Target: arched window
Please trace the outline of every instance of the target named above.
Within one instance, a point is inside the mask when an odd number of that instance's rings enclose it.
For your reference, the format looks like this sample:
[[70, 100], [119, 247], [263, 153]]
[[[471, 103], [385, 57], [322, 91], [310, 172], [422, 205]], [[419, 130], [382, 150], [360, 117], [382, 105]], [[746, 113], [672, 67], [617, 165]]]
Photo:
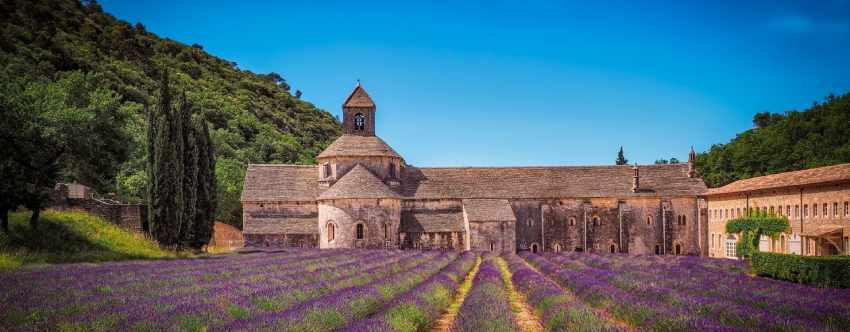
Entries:
[[553, 246], [553, 248], [554, 252], [558, 253], [561, 252], [562, 249], [560, 244], [559, 243], [555, 243]]
[[335, 238], [335, 226], [332, 222], [328, 222], [326, 226], [327, 236], [327, 240], [328, 242], [332, 242]]
[[786, 238], [784, 234], [781, 234], [780, 237], [780, 253], [785, 253], [785, 246]]
[[569, 225], [571, 226], [575, 226], [576, 219], [574, 218], [570, 218], [569, 221]]
[[396, 177], [396, 173], [395, 164], [392, 162], [390, 162], [389, 165], [389, 176], [391, 179], [395, 179]]
[[828, 217], [828, 205], [827, 203], [824, 203], [822, 204], [823, 208], [823, 217]]
[[[651, 216], [647, 216], [646, 220], [646, 224], [648, 225], [652, 225], [652, 221], [653, 221]], [[716, 214], [716, 209], [715, 211], [715, 216]]]
[[490, 251], [495, 251], [495, 244], [492, 242], [490, 242]]
[[323, 163], [322, 166], [322, 178], [325, 179], [330, 178], [332, 173], [331, 171], [331, 167], [330, 163]]
[[539, 248], [537, 243], [533, 243], [531, 246], [531, 249], [532, 253], [537, 253], [539, 249]]
[[365, 116], [361, 113], [357, 113], [354, 118], [354, 129], [358, 131], [361, 131], [365, 129]]
[[817, 217], [818, 215], [818, 203], [814, 203], [812, 206], [812, 215], [813, 217]]
[[362, 223], [358, 223], [356, 226], [356, 238], [357, 240], [361, 240], [364, 239], [364, 226]]
[[682, 249], [681, 244], [676, 244], [674, 248], [675, 255], [681, 255], [682, 253]]
[[610, 248], [610, 253], [616, 253], [617, 251], [616, 245], [615, 244], [611, 244], [609, 250]]
[[839, 207], [838, 209], [838, 204], [839, 203], [835, 202], [833, 204], [833, 215], [834, 217], [838, 217], [839, 213], [838, 214]]
[[686, 216], [684, 215], [682, 215], [681, 225], [684, 226], [686, 226]]

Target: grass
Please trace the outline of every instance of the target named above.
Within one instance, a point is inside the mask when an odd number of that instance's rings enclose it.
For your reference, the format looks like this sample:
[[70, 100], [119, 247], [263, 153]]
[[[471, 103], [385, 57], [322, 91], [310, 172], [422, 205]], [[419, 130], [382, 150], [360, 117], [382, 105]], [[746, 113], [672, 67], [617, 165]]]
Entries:
[[156, 242], [136, 233], [123, 229], [96, 216], [80, 211], [47, 211], [42, 212], [37, 230], [30, 229], [28, 222], [30, 216], [30, 212], [18, 212], [10, 213], [10, 231], [6, 233], [0, 231], [0, 270], [15, 269], [25, 265], [85, 262], [99, 262], [138, 259], [154, 259], [181, 256], [171, 251], [161, 249]]

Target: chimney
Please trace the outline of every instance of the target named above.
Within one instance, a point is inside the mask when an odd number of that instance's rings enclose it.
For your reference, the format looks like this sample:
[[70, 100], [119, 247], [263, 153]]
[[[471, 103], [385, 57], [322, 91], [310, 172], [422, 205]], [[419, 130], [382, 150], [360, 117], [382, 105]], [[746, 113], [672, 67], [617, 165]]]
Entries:
[[689, 178], [694, 178], [696, 174], [695, 166], [695, 162], [696, 154], [693, 148], [693, 146], [692, 145], [688, 155], [688, 172], [687, 174]]
[[632, 186], [632, 192], [638, 192], [639, 190], [639, 173], [638, 164], [637, 166], [636, 162], [632, 168], [634, 172]]

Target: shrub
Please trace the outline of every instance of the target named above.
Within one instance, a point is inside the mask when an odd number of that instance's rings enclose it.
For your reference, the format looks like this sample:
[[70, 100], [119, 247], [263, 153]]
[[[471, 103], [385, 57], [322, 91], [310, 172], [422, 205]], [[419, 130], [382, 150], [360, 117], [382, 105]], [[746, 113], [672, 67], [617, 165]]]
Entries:
[[831, 256], [819, 257], [757, 252], [752, 254], [752, 268], [756, 274], [777, 279], [818, 286], [819, 287], [850, 288], [850, 257], [844, 256]]

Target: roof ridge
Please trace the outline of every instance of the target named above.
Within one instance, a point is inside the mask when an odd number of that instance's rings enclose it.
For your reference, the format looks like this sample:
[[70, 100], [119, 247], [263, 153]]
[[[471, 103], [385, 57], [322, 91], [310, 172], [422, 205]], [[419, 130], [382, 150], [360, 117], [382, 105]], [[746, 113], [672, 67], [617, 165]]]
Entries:
[[[571, 168], [575, 169], [580, 168], [625, 168], [630, 169], [635, 165], [553, 165], [549, 166], [545, 165], [531, 166], [459, 166], [455, 167], [449, 166], [423, 167], [411, 166], [410, 167], [418, 169], [564, 169]], [[678, 163], [676, 164], [657, 164], [637, 165], [640, 167], [675, 167], [687, 166], [687, 163]]]
[[[317, 199], [334, 199], [357, 198], [401, 198], [401, 195], [395, 192], [391, 189], [379, 178], [366, 167], [358, 163], [330, 187], [319, 195]], [[347, 192], [348, 187], [353, 187], [354, 192]]]
[[248, 167], [255, 167], [253, 166], [262, 167], [294, 167], [292, 168], [299, 167], [304, 168], [313, 167], [317, 167], [318, 165], [309, 164], [311, 165], [296, 164], [254, 164], [250, 163], [249, 162]]

